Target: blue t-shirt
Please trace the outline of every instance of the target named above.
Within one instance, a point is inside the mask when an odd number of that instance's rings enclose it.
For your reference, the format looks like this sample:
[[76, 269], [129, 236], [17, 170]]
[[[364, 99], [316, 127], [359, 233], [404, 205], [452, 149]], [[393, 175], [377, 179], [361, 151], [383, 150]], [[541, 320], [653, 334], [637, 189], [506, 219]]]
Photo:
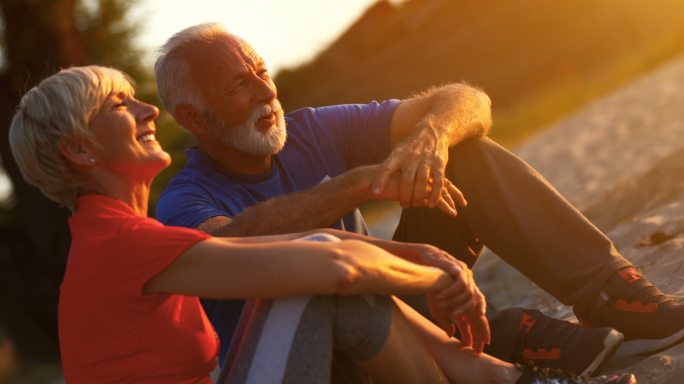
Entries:
[[[307, 189], [358, 166], [382, 162], [389, 153], [389, 131], [393, 114], [400, 100], [388, 100], [380, 103], [338, 105], [326, 107], [300, 109], [286, 115], [288, 138], [283, 148], [273, 159], [273, 166], [270, 171], [259, 175], [249, 175], [226, 172], [218, 167], [196, 147], [187, 151], [188, 163], [170, 182], [158, 201], [156, 218], [166, 225], [183, 226], [193, 228], [212, 217], [221, 216], [235, 217], [246, 208], [267, 199]], [[240, 300], [202, 300], [205, 309], [221, 339], [221, 364], [227, 351], [244, 302]], [[333, 226], [351, 232], [368, 233], [365, 224], [357, 208]]]

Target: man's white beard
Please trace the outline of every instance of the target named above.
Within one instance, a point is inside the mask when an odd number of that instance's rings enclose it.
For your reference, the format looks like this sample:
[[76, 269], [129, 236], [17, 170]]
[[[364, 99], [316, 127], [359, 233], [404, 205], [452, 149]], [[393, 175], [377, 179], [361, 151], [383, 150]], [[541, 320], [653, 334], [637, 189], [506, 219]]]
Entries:
[[[226, 144], [242, 152], [256, 156], [267, 156], [275, 154], [281, 150], [285, 143], [287, 135], [284, 117], [279, 101], [277, 99], [269, 104], [265, 104], [255, 107], [247, 120], [242, 124], [235, 127], [228, 127], [224, 121], [211, 111], [205, 109], [204, 114], [207, 121], [209, 131], [220, 140]], [[265, 133], [255, 126], [256, 122], [262, 117], [269, 115], [275, 111], [276, 120], [275, 124], [269, 128]]]

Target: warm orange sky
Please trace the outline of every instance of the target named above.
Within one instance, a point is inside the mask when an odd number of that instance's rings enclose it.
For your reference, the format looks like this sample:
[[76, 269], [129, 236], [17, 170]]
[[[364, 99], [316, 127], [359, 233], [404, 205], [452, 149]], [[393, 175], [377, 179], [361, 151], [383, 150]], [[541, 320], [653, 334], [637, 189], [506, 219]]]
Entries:
[[311, 57], [327, 45], [365, 11], [375, 0], [194, 0], [179, 1], [158, 0], [142, 0], [132, 14], [142, 22], [143, 30], [139, 43], [150, 52], [149, 62], [153, 61], [155, 49], [174, 33], [186, 27], [204, 22], [219, 22], [232, 32], [242, 37], [252, 44], [267, 63], [272, 71], [276, 71], [280, 68], [297, 64]]

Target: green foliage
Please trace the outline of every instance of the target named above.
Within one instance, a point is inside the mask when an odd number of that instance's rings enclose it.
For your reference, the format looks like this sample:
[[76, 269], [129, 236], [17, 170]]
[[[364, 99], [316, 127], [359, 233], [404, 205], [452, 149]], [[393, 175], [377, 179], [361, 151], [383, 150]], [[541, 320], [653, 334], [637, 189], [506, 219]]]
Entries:
[[140, 31], [140, 23], [136, 20], [131, 20], [129, 12], [136, 4], [138, 0], [96, 0], [96, 4], [86, 5], [82, 2], [78, 2], [76, 20], [87, 55], [89, 64], [97, 64], [115, 67], [124, 71], [139, 81], [147, 80], [150, 76], [150, 70], [144, 67], [142, 61], [143, 51], [134, 44], [135, 37]]
[[[94, 64], [115, 67], [127, 73], [136, 81], [137, 98], [152, 104], [158, 105], [156, 86], [151, 66], [143, 60], [146, 53], [135, 43], [137, 35], [142, 32], [140, 21], [133, 18], [131, 12], [138, 4], [138, 0], [75, 0], [73, 15], [45, 14], [45, 18], [63, 17], [63, 20], [53, 20], [38, 18], [49, 24], [73, 24], [70, 28], [75, 28], [78, 38], [76, 44], [84, 53], [83, 58], [74, 61], [79, 64]], [[159, 176], [153, 185], [150, 213], [154, 213], [154, 204], [159, 194], [170, 178], [184, 163], [183, 149], [189, 145], [189, 138], [165, 111], [156, 122], [158, 133], [158, 139], [171, 154], [174, 159], [173, 165]], [[52, 4], [57, 9], [64, 9], [71, 1], [63, 0], [58, 4]], [[36, 61], [41, 62], [40, 57], [33, 53]], [[0, 217], [13, 217], [8, 213]], [[4, 206], [0, 208], [6, 210], [11, 207]], [[17, 39], [17, 35], [7, 37]], [[32, 44], [27, 44], [27, 48], [31, 48]], [[4, 24], [2, 18], [0, 26]]]

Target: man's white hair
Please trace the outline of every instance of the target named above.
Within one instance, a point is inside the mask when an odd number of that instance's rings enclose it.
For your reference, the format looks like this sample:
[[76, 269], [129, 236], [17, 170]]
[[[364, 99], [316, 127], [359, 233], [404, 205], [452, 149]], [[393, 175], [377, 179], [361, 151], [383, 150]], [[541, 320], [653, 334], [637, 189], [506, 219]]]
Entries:
[[204, 23], [184, 29], [174, 35], [160, 48], [158, 57], [155, 64], [155, 71], [159, 98], [164, 107], [176, 119], [175, 110], [179, 104], [188, 104], [200, 111], [206, 110], [205, 104], [190, 73], [190, 67], [185, 52], [188, 48], [199, 45], [207, 45], [229, 34], [219, 23]]

